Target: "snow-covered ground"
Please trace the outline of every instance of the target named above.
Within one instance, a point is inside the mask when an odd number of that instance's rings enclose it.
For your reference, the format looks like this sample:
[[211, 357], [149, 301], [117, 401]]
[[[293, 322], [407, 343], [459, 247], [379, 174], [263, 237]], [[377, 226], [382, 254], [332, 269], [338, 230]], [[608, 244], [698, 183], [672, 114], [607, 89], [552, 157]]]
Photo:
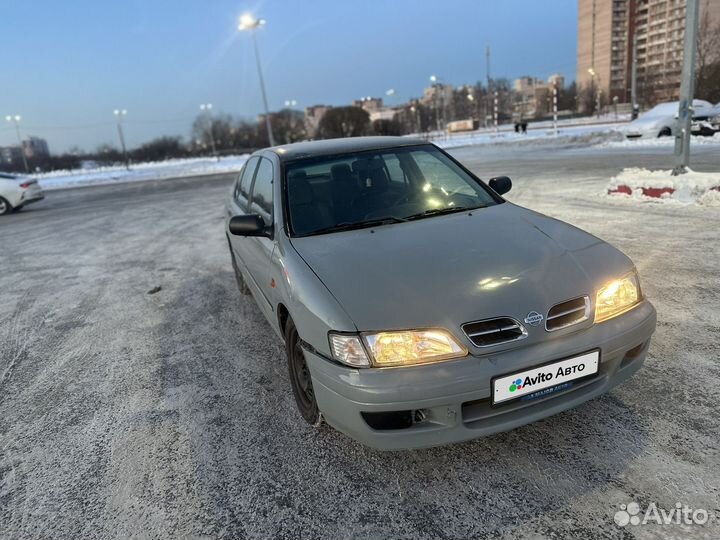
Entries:
[[[673, 203], [697, 203], [709, 206], [720, 206], [720, 172], [711, 173], [705, 172], [698, 172], [690, 170], [684, 174], [672, 177], [672, 170], [651, 170], [636, 167], [625, 169], [619, 174], [611, 179], [608, 188], [611, 197], [628, 197], [634, 200]], [[631, 193], [618, 193], [617, 189], [627, 189], [628, 187]], [[652, 190], [656, 196], [647, 196], [648, 190]]]
[[517, 133], [513, 130], [493, 131], [484, 130], [460, 134], [454, 134], [447, 137], [439, 137], [432, 139], [434, 143], [443, 148], [450, 148], [483, 144], [519, 144], [539, 142], [548, 142], [554, 139], [560, 144], [575, 140], [581, 140], [587, 144], [604, 144], [611, 140], [622, 137], [615, 129], [618, 125], [614, 123], [583, 125], [558, 127], [557, 133], [551, 126], [537, 127], [533, 129], [528, 129], [527, 133]]
[[[454, 148], [452, 154], [481, 178], [506, 173], [514, 182], [507, 199], [581, 228], [618, 247], [633, 260], [641, 276], [643, 292], [657, 308], [659, 323], [642, 370], [620, 387], [577, 408], [512, 431], [466, 443], [409, 452], [375, 452], [330, 428], [310, 429], [297, 412], [287, 373], [284, 349], [251, 296], [239, 295], [228, 255], [223, 210], [228, 181], [118, 185], [116, 189], [54, 192], [43, 201], [0, 219], [0, 476], [0, 538], [228, 537], [249, 538], [395, 538], [433, 540], [440, 538], [719, 538], [717, 517], [705, 525], [652, 524], [620, 529], [612, 519], [621, 504], [637, 501], [673, 511], [677, 502], [718, 515], [720, 400], [718, 380], [720, 301], [718, 224], [720, 208], [681, 204], [647, 204], [603, 195], [610, 177], [629, 167], [670, 168], [673, 155], [663, 150], [493, 146]], [[720, 170], [720, 154], [703, 146], [691, 161], [696, 170]]]
[[133, 164], [128, 171], [124, 166], [103, 167], [92, 169], [64, 170], [35, 175], [43, 188], [47, 190], [122, 182], [132, 182], [156, 179], [173, 178], [237, 171], [241, 168], [249, 155], [245, 155], [229, 156], [222, 157], [218, 160], [211, 157], [180, 159]]
[[[498, 144], [531, 141], [551, 137], [565, 140], [569, 137], [585, 137], [591, 134], [610, 134], [619, 127], [627, 124], [630, 119], [629, 114], [620, 114], [616, 115], [611, 113], [600, 116], [593, 116], [578, 118], [558, 120], [557, 125], [558, 129], [556, 134], [551, 120], [528, 122], [526, 134], [514, 132], [514, 124], [502, 124], [496, 128], [481, 128], [475, 131], [455, 133], [433, 132], [429, 134], [416, 134], [408, 135], [414, 137], [427, 138], [439, 146], [446, 148], [484, 144]], [[609, 138], [619, 138], [619, 135], [612, 134]], [[607, 138], [600, 141], [606, 142]]]
[[[675, 142], [675, 137], [642, 138], [636, 139], [628, 139], [623, 137], [604, 141], [600, 145], [604, 147], [615, 148], [630, 148], [657, 147], [661, 148], [665, 147], [671, 150], [674, 146]], [[713, 136], [691, 136], [691, 146], [704, 145], [720, 145], [720, 133], [717, 133]]]

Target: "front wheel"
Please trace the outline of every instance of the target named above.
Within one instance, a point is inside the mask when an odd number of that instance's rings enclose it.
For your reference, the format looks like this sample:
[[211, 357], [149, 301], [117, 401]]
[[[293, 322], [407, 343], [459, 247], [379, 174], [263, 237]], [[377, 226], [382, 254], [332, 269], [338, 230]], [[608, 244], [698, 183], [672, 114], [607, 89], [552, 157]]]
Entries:
[[661, 129], [658, 135], [658, 137], [672, 136], [672, 131], [670, 127], [665, 127]]
[[299, 412], [307, 423], [317, 427], [322, 423], [322, 418], [316, 401], [310, 372], [307, 364], [299, 335], [292, 320], [288, 320], [285, 332], [285, 342], [289, 373], [292, 389]]

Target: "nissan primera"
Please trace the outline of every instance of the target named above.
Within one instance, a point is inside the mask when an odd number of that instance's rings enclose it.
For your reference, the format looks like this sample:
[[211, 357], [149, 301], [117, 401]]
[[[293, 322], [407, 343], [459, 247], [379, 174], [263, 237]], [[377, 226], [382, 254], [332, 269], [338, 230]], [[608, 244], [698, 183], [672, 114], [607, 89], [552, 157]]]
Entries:
[[512, 187], [508, 177], [496, 177], [486, 184], [449, 155], [428, 142], [404, 138], [372, 137], [299, 143], [255, 152], [238, 176], [227, 202], [227, 236], [234, 270], [241, 292], [251, 292], [274, 331], [284, 340], [291, 387], [301, 416], [313, 426], [325, 422], [364, 444], [384, 449], [425, 447], [469, 439], [511, 429], [579, 405], [630, 378], [643, 364], [656, 322], [655, 308], [645, 299], [633, 261], [609, 244], [572, 226], [510, 203], [501, 196]]

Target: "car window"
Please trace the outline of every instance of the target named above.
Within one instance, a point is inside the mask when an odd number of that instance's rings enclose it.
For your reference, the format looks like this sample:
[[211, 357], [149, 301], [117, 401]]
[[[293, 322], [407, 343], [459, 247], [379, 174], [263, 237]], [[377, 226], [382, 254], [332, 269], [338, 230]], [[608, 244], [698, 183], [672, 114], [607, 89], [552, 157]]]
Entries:
[[410, 152], [410, 154], [419, 168], [424, 180], [422, 189], [427, 192], [433, 192], [461, 194], [471, 196], [475, 195], [476, 191], [475, 187], [467, 183], [454, 169], [451, 165], [455, 165], [442, 154], [423, 151]]
[[402, 168], [401, 163], [397, 155], [393, 154], [384, 154], [383, 159], [391, 182], [395, 182], [403, 184], [408, 182], [406, 176]]
[[333, 228], [359, 225], [364, 222], [390, 217], [398, 220], [421, 219], [442, 213], [457, 211], [462, 208], [475, 208], [498, 204], [492, 193], [434, 145], [412, 146], [302, 159], [288, 163], [285, 171], [283, 192], [287, 198], [291, 234], [298, 235], [333, 232]]
[[252, 206], [260, 209], [270, 216], [272, 216], [273, 198], [273, 166], [271, 161], [265, 158], [262, 158], [255, 177], [255, 181], [253, 185], [252, 198]]
[[237, 187], [235, 196], [239, 203], [243, 205], [246, 204], [248, 198], [253, 175], [257, 166], [257, 164], [260, 158], [256, 156], [249, 158], [241, 174], [241, 177]]

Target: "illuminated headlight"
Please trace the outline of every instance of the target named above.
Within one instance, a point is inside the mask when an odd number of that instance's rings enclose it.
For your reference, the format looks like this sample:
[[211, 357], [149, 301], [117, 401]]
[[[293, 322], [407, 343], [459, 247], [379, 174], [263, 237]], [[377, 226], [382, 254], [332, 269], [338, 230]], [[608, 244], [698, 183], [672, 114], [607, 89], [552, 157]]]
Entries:
[[461, 345], [445, 330], [437, 329], [423, 330], [383, 332], [362, 335], [372, 358], [373, 365], [377, 367], [402, 366], [435, 362], [467, 355], [467, 350]]
[[334, 358], [342, 363], [356, 367], [391, 367], [415, 365], [436, 362], [466, 356], [468, 352], [451, 334], [441, 329], [394, 331], [361, 334], [362, 338], [356, 335], [330, 333], [330, 344]]
[[598, 291], [596, 296], [595, 319], [596, 323], [604, 321], [621, 314], [627, 311], [639, 303], [641, 298], [639, 281], [636, 273], [633, 272], [621, 278], [612, 281]]

